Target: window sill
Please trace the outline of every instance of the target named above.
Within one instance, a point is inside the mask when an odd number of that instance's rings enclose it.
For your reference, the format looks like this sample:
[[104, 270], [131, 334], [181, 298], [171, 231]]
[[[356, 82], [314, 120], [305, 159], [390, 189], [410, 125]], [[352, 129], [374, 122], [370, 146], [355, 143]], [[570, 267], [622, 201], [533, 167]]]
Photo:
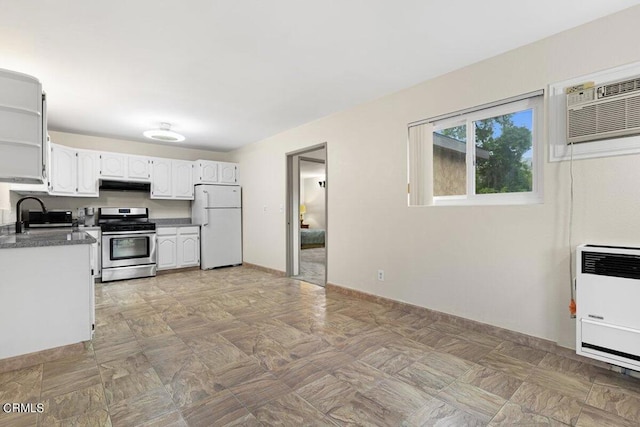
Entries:
[[543, 199], [542, 195], [534, 194], [514, 193], [512, 194], [506, 194], [484, 195], [472, 197], [460, 196], [461, 197], [454, 196], [434, 197], [431, 206], [485, 206], [508, 205], [526, 205], [541, 204], [543, 203]]

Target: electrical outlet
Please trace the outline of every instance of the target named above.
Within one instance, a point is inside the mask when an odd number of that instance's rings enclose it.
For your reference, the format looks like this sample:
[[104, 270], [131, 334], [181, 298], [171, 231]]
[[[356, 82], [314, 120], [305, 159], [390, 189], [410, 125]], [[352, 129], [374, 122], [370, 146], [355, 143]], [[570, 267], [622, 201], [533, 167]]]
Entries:
[[377, 275], [378, 280], [380, 281], [384, 281], [384, 270], [378, 270]]

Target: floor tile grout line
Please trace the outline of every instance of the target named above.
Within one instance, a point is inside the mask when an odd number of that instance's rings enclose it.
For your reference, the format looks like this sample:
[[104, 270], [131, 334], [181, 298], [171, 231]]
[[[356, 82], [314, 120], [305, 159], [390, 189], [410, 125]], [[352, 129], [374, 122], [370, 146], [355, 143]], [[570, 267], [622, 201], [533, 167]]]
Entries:
[[[97, 357], [95, 353], [95, 349], [93, 345], [93, 333], [92, 338], [90, 346], [94, 361], [95, 361], [102, 388], [102, 391], [105, 398], [105, 405], [108, 417], [110, 422], [112, 423], [111, 416], [111, 408], [107, 401], [107, 390], [106, 390], [104, 378], [102, 374], [102, 370], [100, 369], [100, 365], [97, 361]], [[95, 334], [95, 329], [94, 332]]]
[[328, 419], [337, 427], [340, 425], [336, 423], [335, 423], [332, 418], [327, 414], [329, 413], [323, 411], [319, 408], [313, 405], [313, 404], [297, 393], [297, 390], [293, 390], [292, 394], [293, 393], [297, 395], [296, 396], [308, 404], [319, 412], [321, 413]]
[[579, 420], [581, 416], [584, 409], [585, 404], [586, 406], [593, 389], [593, 388], [595, 384], [594, 382], [591, 382], [591, 386], [587, 395], [583, 402], [581, 404], [580, 410], [577, 417], [576, 418], [576, 425]]

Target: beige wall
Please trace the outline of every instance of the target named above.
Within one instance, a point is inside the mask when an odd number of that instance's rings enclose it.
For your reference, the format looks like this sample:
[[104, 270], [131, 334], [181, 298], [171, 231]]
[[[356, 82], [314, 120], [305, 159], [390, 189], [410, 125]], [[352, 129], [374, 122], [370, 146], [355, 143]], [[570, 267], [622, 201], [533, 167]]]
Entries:
[[[285, 214], [273, 208], [285, 203], [285, 153], [327, 141], [328, 194], [329, 282], [559, 342], [563, 346], [573, 347], [574, 321], [569, 318], [569, 262], [568, 229], [569, 163], [548, 163], [545, 152], [544, 204], [519, 206], [435, 207], [407, 207], [407, 123], [543, 88], [550, 83], [639, 60], [640, 50], [629, 48], [629, 41], [640, 39], [640, 6], [518, 49], [383, 98], [288, 131], [231, 153], [242, 166], [244, 197], [244, 261], [285, 271]], [[576, 209], [574, 243], [589, 242], [638, 246], [640, 242], [640, 221], [636, 220], [640, 207], [640, 158], [636, 155], [579, 161], [574, 164]], [[376, 281], [376, 270], [384, 268], [386, 281]]]
[[54, 143], [76, 148], [132, 154], [186, 160], [195, 160], [199, 159], [210, 160], [226, 161], [229, 156], [228, 153], [186, 148], [178, 146], [179, 142], [174, 146], [136, 141], [117, 139], [84, 135], [53, 131], [49, 131], [51, 141]]

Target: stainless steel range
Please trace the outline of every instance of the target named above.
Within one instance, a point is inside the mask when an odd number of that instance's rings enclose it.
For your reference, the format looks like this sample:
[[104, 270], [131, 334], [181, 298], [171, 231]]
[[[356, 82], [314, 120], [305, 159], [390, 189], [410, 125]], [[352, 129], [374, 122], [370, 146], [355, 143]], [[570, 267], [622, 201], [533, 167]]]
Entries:
[[102, 282], [126, 279], [156, 276], [156, 223], [149, 222], [148, 208], [98, 208], [98, 220], [102, 233]]

